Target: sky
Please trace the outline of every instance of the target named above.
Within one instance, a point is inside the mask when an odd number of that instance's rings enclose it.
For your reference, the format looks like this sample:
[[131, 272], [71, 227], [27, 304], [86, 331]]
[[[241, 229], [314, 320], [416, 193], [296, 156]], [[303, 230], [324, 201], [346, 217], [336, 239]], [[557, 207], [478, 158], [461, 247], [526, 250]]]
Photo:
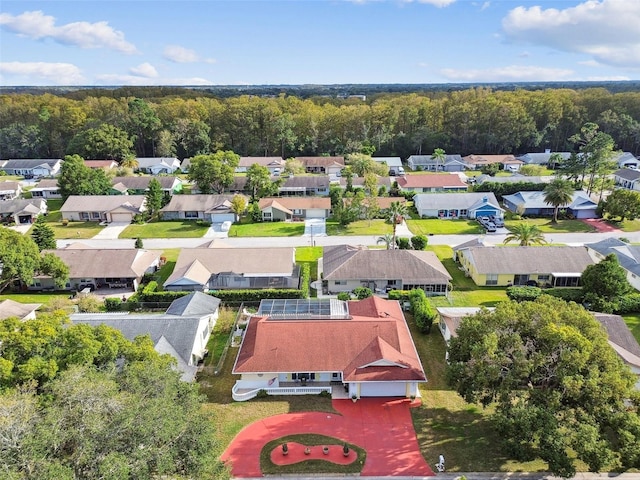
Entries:
[[259, 85], [298, 84], [417, 84], [507, 82], [640, 80], [640, 0], [233, 0], [72, 0], [2, 0], [0, 7], [0, 86], [96, 85]]

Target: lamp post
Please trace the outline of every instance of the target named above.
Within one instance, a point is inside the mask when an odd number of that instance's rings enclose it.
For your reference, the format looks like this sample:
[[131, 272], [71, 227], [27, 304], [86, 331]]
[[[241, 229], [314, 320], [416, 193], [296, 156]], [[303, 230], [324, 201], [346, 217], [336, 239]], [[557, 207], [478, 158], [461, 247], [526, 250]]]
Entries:
[[311, 223], [310, 226], [310, 234], [311, 246], [314, 246], [313, 235], [313, 223]]

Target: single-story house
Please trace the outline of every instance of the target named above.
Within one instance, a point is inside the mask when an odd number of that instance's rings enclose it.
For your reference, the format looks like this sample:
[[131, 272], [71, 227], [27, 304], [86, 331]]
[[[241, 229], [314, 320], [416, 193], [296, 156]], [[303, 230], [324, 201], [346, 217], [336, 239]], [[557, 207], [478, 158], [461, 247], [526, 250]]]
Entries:
[[126, 222], [131, 223], [135, 216], [146, 211], [146, 197], [143, 195], [128, 195], [124, 197], [111, 195], [94, 195], [80, 196], [72, 195], [67, 198], [60, 210], [63, 220], [74, 221], [121, 222]]
[[458, 249], [456, 256], [465, 272], [465, 276], [471, 277], [477, 286], [499, 286], [526, 285], [530, 282], [534, 282], [540, 286], [561, 287], [579, 287], [581, 276], [586, 267], [595, 263], [585, 247], [561, 246], [529, 247], [525, 246], [512, 247], [506, 246], [472, 246]]
[[628, 365], [636, 376], [636, 389], [640, 390], [640, 346], [625, 322], [624, 318], [618, 315], [593, 312], [594, 317], [598, 320], [607, 332], [609, 345], [613, 348], [624, 363]]
[[[61, 259], [69, 268], [69, 280], [64, 289], [71, 290], [82, 290], [83, 288], [108, 289], [116, 288], [131, 291], [136, 291], [145, 273], [152, 273], [156, 271], [160, 263], [160, 252], [134, 248], [124, 249], [99, 249], [89, 248], [82, 244], [76, 242], [63, 249], [49, 250], [44, 252], [52, 253]], [[56, 288], [51, 277], [41, 276], [35, 278], [32, 285], [28, 286], [28, 290], [47, 290]]]
[[40, 197], [38, 198], [53, 199], [58, 199], [62, 198], [58, 184], [58, 179], [41, 179], [36, 185], [30, 192], [33, 198]]
[[295, 249], [291, 247], [278, 248], [185, 248], [180, 251], [174, 270], [164, 284], [164, 289], [172, 291], [212, 291], [226, 289], [256, 289], [279, 288], [296, 289], [299, 285], [299, 269], [295, 263]]
[[24, 176], [26, 178], [36, 178], [54, 176], [58, 174], [62, 163], [62, 159], [9, 159], [1, 169], [8, 175]]
[[15, 317], [23, 321], [35, 319], [36, 317], [36, 310], [41, 307], [42, 304], [31, 304], [21, 303], [8, 299], [0, 301], [0, 321], [8, 318]]
[[505, 155], [479, 155], [474, 154], [463, 157], [463, 160], [467, 169], [478, 170], [488, 165], [497, 163], [502, 165], [504, 170], [514, 172], [519, 171], [520, 167], [525, 163], [523, 161], [519, 160], [513, 155], [509, 154]]
[[302, 196], [307, 195], [312, 195], [325, 196], [329, 194], [330, 179], [328, 175], [315, 175], [313, 176], [291, 176], [285, 180], [279, 188], [279, 194], [285, 196], [293, 196], [298, 195]]
[[163, 157], [144, 158], [136, 158], [138, 165], [137, 169], [138, 171], [154, 175], [165, 174], [173, 174], [182, 167], [180, 161], [174, 157], [169, 158]]
[[210, 194], [196, 194], [194, 195], [176, 195], [172, 196], [170, 202], [160, 210], [163, 219], [168, 220], [203, 220], [212, 223], [223, 223], [227, 221], [234, 222], [237, 220], [237, 215], [231, 210], [233, 195], [227, 194], [220, 195]]
[[93, 326], [106, 325], [120, 331], [127, 339], [132, 340], [139, 336], [148, 335], [151, 339], [157, 352], [161, 354], [169, 354], [177, 360], [176, 368], [181, 374], [181, 380], [189, 382], [195, 380], [198, 365], [204, 358], [207, 353], [206, 346], [219, 315], [219, 309], [220, 299], [200, 292], [195, 292], [174, 300], [164, 314], [127, 313], [94, 313], [72, 314], [70, 318], [73, 324], [87, 324]]
[[321, 156], [319, 157], [295, 157], [295, 159], [302, 163], [307, 173], [312, 173], [329, 175], [333, 174], [334, 175], [338, 174], [345, 166], [344, 157], [340, 156], [328, 157]]
[[438, 314], [438, 326], [441, 333], [447, 346], [447, 350], [445, 353], [445, 360], [448, 361], [448, 348], [451, 338], [457, 337], [457, 330], [460, 324], [465, 317], [472, 316], [478, 313], [484, 309], [491, 311], [496, 309], [493, 307], [437, 307], [436, 310]]
[[624, 168], [614, 172], [614, 177], [615, 185], [620, 188], [631, 190], [640, 191], [640, 170], [637, 170], [629, 168]]
[[505, 210], [500, 207], [495, 195], [491, 192], [470, 192], [468, 193], [449, 193], [417, 194], [413, 197], [414, 205], [419, 215], [424, 218], [431, 218], [452, 219], [467, 218], [474, 219], [483, 216], [488, 216], [493, 215], [502, 218]]
[[629, 152], [622, 152], [615, 155], [612, 159], [613, 162], [614, 160], [619, 168], [627, 168], [636, 169], [636, 170], [640, 169], [640, 161], [634, 155]]
[[468, 189], [468, 185], [462, 181], [458, 174], [435, 174], [413, 175], [406, 175], [398, 178], [397, 183], [400, 190], [407, 192], [423, 193], [458, 192], [466, 192]]
[[344, 302], [332, 299], [288, 300], [263, 300], [258, 313], [249, 319], [232, 373], [240, 375], [233, 388], [232, 395], [237, 402], [254, 398], [259, 390], [266, 390], [269, 395], [311, 394], [338, 388], [348, 391], [348, 395], [355, 399], [363, 397], [413, 397], [418, 395], [418, 384], [428, 381], [399, 303], [373, 296], [363, 300]]
[[85, 165], [90, 168], [97, 169], [102, 169], [107, 171], [115, 169], [119, 166], [118, 162], [114, 160], [84, 160]]
[[11, 200], [19, 197], [22, 193], [22, 187], [19, 182], [15, 181], [2, 181], [0, 184], [0, 200]]
[[636, 290], [640, 290], [640, 246], [626, 243], [616, 238], [607, 238], [598, 242], [586, 244], [587, 250], [595, 262], [599, 262], [611, 253], [615, 254], [620, 265], [626, 272], [627, 280]]
[[[544, 191], [523, 191], [510, 195], [503, 195], [503, 203], [506, 209], [518, 214], [523, 215], [547, 216], [552, 217], [555, 210], [554, 206], [545, 201], [545, 195]], [[590, 199], [586, 192], [582, 191], [575, 191], [569, 204], [559, 207], [578, 219], [598, 218], [596, 211], [597, 207], [597, 203]]]
[[319, 218], [324, 219], [330, 217], [331, 207], [331, 199], [328, 197], [294, 197], [270, 197], [259, 199], [259, 206], [262, 213], [262, 217], [263, 221], [280, 221], [296, 219], [315, 218]]
[[[559, 154], [563, 162], [567, 160], [571, 157], [571, 152], [551, 152], [549, 149], [544, 152], [531, 152], [517, 157], [517, 159], [523, 162], [527, 165], [538, 165], [545, 166], [549, 165], [551, 155]], [[551, 167], [555, 167], [555, 165], [551, 165]]]
[[432, 155], [411, 155], [407, 160], [408, 166], [414, 171], [428, 171], [461, 172], [465, 169], [465, 163], [459, 154], [448, 155], [448, 153], [445, 157], [444, 161], [434, 159]]
[[259, 157], [249, 156], [247, 157], [240, 157], [239, 163], [235, 170], [236, 173], [245, 173], [251, 165], [257, 164], [268, 168], [271, 174], [280, 173], [284, 169], [286, 161], [279, 157]]
[[433, 252], [425, 251], [395, 249], [391, 250], [370, 249], [346, 245], [324, 247], [323, 256], [319, 261], [319, 274], [322, 278], [323, 293], [330, 294], [353, 291], [356, 287], [366, 287], [378, 293], [385, 293], [390, 289], [405, 290], [420, 288], [429, 296], [447, 295], [452, 278], [444, 266]]
[[555, 178], [551, 176], [526, 176], [516, 173], [509, 176], [500, 176], [480, 175], [475, 178], [475, 185], [481, 185], [485, 183], [497, 183], [506, 184], [523, 182], [530, 183], [540, 184], [540, 188], [542, 189]]
[[384, 164], [390, 169], [398, 169], [399, 167], [403, 167], [402, 161], [400, 157], [371, 157], [375, 162]]
[[[386, 176], [377, 176], [377, 185], [378, 189], [384, 186], [386, 191], [389, 192], [391, 188], [392, 184], [390, 177]], [[351, 183], [353, 188], [364, 188], [364, 177], [353, 177]], [[347, 179], [344, 177], [340, 177], [338, 181], [341, 188], [346, 189], [347, 185]]]
[[145, 195], [148, 190], [150, 181], [154, 179], [158, 181], [165, 196], [169, 196], [182, 191], [183, 185], [180, 178], [172, 176], [160, 176], [156, 177], [150, 176], [125, 176], [121, 177], [114, 177], [112, 180], [113, 187], [112, 194], [121, 195], [126, 194], [141, 195]]
[[0, 219], [4, 222], [13, 222], [17, 225], [22, 225], [34, 223], [36, 219], [39, 215], [47, 213], [47, 202], [43, 199], [24, 199], [16, 198], [11, 200], [4, 200], [0, 201]]

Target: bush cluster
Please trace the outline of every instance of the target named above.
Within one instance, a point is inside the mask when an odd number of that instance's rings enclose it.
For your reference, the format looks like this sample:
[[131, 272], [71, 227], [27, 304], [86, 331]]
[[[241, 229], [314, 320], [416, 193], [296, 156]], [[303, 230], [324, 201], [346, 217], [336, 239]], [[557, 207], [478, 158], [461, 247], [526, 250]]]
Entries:
[[425, 293], [422, 289], [415, 289], [410, 292], [409, 298], [411, 305], [411, 310], [414, 317], [414, 320], [417, 326], [422, 333], [429, 333], [431, 329], [432, 324], [436, 317], [436, 313], [432, 307]]
[[506, 293], [509, 299], [519, 302], [528, 301], [532, 301], [539, 297], [542, 294], [542, 290], [538, 287], [530, 286], [512, 286], [507, 288]]
[[581, 288], [549, 288], [544, 290], [545, 294], [560, 298], [568, 302], [582, 303], [583, 299], [583, 292]]

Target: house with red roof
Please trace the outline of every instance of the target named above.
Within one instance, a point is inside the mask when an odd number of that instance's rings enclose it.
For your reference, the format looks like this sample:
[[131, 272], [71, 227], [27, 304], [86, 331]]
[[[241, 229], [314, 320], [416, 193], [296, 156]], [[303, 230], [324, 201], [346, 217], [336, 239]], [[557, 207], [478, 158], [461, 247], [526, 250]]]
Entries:
[[427, 380], [399, 302], [370, 296], [363, 300], [346, 302], [334, 299], [313, 299], [263, 300], [257, 313], [249, 318], [232, 373], [240, 375], [231, 392], [235, 401], [244, 401], [253, 398], [262, 390], [271, 395], [317, 394], [324, 391], [339, 395], [347, 392], [352, 399], [364, 397], [412, 397], [418, 395], [418, 385]]
[[462, 181], [458, 174], [430, 174], [408, 175], [398, 178], [397, 182], [400, 190], [409, 192], [420, 193], [464, 192], [468, 191], [468, 185]]

